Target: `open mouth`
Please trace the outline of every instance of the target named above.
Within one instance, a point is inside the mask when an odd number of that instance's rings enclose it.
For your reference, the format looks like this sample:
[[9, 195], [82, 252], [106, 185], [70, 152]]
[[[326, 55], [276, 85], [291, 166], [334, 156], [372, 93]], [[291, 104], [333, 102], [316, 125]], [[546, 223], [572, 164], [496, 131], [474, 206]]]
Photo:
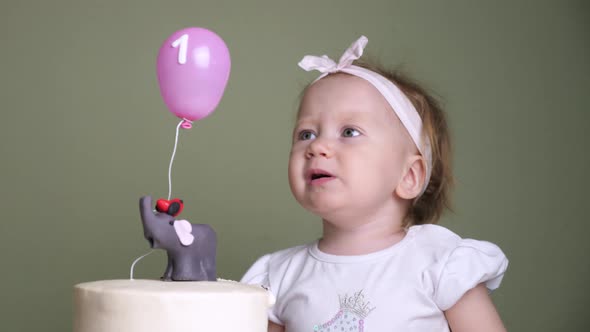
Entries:
[[328, 172], [321, 170], [316, 169], [310, 171], [309, 174], [308, 178], [311, 183], [322, 183], [329, 180], [334, 178], [334, 176]]
[[326, 174], [312, 174], [311, 177], [312, 182], [314, 180], [315, 180], [323, 178], [328, 178], [333, 176]]

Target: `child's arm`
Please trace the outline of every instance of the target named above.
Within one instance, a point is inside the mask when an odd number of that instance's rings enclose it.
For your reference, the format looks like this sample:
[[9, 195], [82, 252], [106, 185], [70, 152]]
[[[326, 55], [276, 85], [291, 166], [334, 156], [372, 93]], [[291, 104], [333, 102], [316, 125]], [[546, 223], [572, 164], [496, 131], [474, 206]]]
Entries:
[[283, 332], [285, 331], [284, 326], [279, 325], [269, 320], [268, 323], [268, 332]]
[[483, 283], [463, 295], [461, 299], [453, 306], [445, 312], [446, 317], [450, 327], [453, 332], [473, 331], [490, 332], [502, 331], [505, 332], [506, 330], [496, 309], [488, 294], [487, 289]]

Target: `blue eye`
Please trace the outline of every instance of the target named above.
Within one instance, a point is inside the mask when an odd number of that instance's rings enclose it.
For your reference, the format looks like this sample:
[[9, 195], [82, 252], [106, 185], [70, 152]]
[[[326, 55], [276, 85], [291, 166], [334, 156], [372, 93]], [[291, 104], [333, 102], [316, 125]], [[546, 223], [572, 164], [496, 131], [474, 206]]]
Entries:
[[306, 130], [302, 130], [304, 131], [299, 132], [298, 137], [299, 140], [310, 140], [315, 138], [316, 137], [314, 133], [312, 131]]
[[361, 133], [357, 130], [353, 128], [345, 128], [342, 133], [342, 136], [347, 137], [353, 137], [361, 135], [359, 134]]

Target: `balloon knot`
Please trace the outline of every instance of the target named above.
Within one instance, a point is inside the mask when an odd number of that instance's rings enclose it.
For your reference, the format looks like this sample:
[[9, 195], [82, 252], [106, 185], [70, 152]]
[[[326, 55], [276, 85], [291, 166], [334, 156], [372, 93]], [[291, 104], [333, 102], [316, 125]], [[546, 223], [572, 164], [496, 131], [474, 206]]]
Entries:
[[183, 123], [182, 121], [181, 127], [184, 129], [191, 129], [192, 127], [192, 121], [189, 120], [185, 118], [183, 118]]

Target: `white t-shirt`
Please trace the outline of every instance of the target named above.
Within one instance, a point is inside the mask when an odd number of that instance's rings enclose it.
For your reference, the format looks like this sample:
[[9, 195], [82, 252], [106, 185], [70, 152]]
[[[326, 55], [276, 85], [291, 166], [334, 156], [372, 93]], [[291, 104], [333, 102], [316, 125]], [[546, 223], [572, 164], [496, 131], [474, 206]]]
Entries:
[[450, 331], [443, 312], [451, 307], [468, 291], [484, 281], [489, 290], [497, 289], [509, 262], [499, 247], [489, 242], [463, 239], [444, 227], [429, 224], [410, 227], [405, 237], [393, 246], [370, 254], [354, 256], [342, 256], [326, 254], [318, 249], [317, 242], [287, 249], [266, 255], [257, 260], [244, 276], [242, 282], [261, 285], [269, 289], [276, 298], [276, 303], [269, 313], [269, 320], [286, 327], [286, 332], [338, 331], [359, 332], [400, 331]]

